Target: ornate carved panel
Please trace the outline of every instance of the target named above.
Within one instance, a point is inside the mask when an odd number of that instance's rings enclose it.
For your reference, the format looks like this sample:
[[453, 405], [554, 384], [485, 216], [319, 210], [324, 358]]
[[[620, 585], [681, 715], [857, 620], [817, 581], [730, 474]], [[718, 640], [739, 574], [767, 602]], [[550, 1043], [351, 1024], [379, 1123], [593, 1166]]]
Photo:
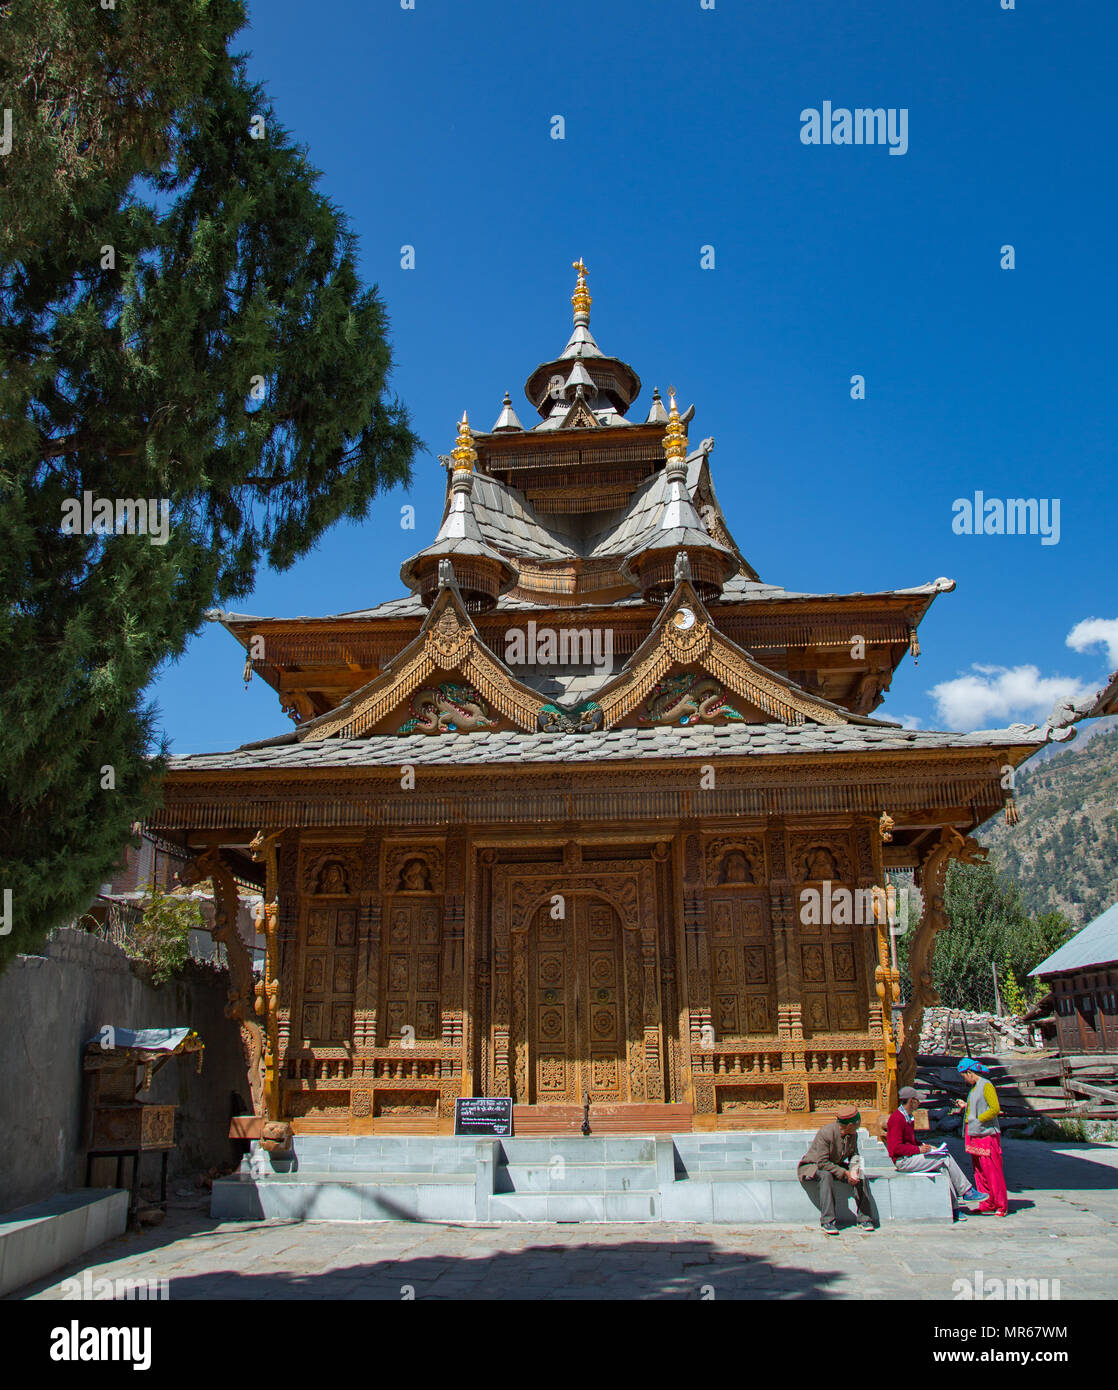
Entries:
[[442, 912], [439, 900], [396, 896], [391, 899], [382, 939], [382, 964], [378, 1017], [380, 1024], [379, 1045], [386, 1046], [399, 1042], [436, 1042], [441, 1036], [441, 990]]
[[706, 844], [706, 881], [708, 885], [762, 884], [767, 880], [763, 839], [759, 836], [721, 836]]
[[302, 970], [301, 1017], [297, 1032], [305, 1043], [348, 1043], [352, 1039], [357, 959], [357, 929], [358, 907], [356, 900], [330, 904], [314, 899], [301, 905]]
[[[876, 931], [872, 922], [863, 922], [862, 900], [851, 883], [813, 879], [824, 887], [816, 891], [820, 905], [819, 913], [803, 913], [801, 896], [796, 897], [797, 910], [791, 939], [799, 972], [802, 1025], [805, 1038], [820, 1034], [864, 1031], [868, 1025], [869, 985], [866, 976], [865, 938]], [[821, 862], [824, 854], [837, 868], [846, 863], [843, 842], [801, 839], [796, 855], [797, 870], [804, 868], [822, 869], [830, 866]]]
[[732, 895], [721, 892], [710, 896], [708, 904], [714, 1036], [720, 1042], [777, 1033], [774, 951], [767, 894]]
[[570, 866], [513, 864], [494, 866], [492, 902], [493, 962], [491, 1025], [494, 1088], [499, 1095], [502, 1075], [518, 1100], [531, 1096], [533, 1103], [578, 1103], [586, 1089], [595, 1101], [664, 1099], [663, 1028], [660, 1012], [658, 921], [653, 864], [650, 860], [619, 860], [591, 868], [570, 857]]
[[324, 849], [309, 846], [303, 850], [301, 886], [304, 894], [319, 896], [347, 896], [355, 894], [363, 887], [362, 876], [362, 857], [359, 848], [350, 846]]
[[817, 882], [830, 881], [852, 883], [855, 877], [850, 842], [846, 834], [810, 834], [798, 833], [790, 836], [792, 879], [796, 882]]
[[444, 885], [444, 859], [442, 846], [430, 843], [391, 844], [386, 848], [382, 882], [386, 893], [442, 893]]
[[526, 987], [522, 992], [514, 982], [514, 1029], [519, 1057], [522, 1042], [526, 1052], [527, 1102], [578, 1104], [587, 1090], [593, 1103], [630, 1100], [627, 1018], [634, 999], [639, 1010], [641, 996], [639, 976], [633, 991], [625, 956], [625, 945], [616, 912], [608, 903], [578, 896], [562, 918], [554, 918], [548, 905], [540, 906], [528, 931], [519, 935], [513, 948], [524, 963]]

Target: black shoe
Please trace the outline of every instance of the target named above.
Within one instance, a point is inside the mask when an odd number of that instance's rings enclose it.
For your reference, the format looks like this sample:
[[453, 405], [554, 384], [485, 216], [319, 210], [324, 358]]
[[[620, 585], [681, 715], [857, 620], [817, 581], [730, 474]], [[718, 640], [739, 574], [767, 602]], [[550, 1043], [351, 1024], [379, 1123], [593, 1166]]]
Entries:
[[863, 1220], [859, 1220], [858, 1225], [859, 1229], [864, 1233], [871, 1233], [876, 1229], [873, 1221], [869, 1219], [865, 1219]]
[[834, 1221], [821, 1223], [821, 1228], [824, 1234], [830, 1236], [836, 1236], [840, 1234], [839, 1229]]

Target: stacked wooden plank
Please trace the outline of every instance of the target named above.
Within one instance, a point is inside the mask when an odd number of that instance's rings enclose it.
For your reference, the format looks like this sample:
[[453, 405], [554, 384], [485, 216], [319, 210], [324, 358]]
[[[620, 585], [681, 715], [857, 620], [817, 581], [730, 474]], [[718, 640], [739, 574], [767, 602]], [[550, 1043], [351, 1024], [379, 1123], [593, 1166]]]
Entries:
[[[1003, 1116], [1011, 1128], [1039, 1115], [1118, 1120], [1118, 1054], [1090, 1054], [1063, 1056], [1054, 1051], [977, 1056], [989, 1068], [990, 1078], [997, 1088]], [[922, 1054], [918, 1059], [916, 1085], [924, 1095], [920, 1103], [931, 1111], [949, 1111], [956, 1100], [966, 1096], [967, 1085], [955, 1070], [959, 1057], [943, 1054]], [[939, 1128], [948, 1127], [941, 1118]]]

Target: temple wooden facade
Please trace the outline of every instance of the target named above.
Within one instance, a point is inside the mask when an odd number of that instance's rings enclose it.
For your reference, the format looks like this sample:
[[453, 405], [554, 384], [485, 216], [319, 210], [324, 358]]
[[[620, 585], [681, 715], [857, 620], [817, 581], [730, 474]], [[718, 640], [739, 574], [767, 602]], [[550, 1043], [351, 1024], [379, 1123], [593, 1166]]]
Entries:
[[[448, 1131], [457, 1095], [512, 1095], [523, 1126], [564, 1128], [589, 1096], [592, 1113], [643, 1128], [802, 1127], [851, 1102], [867, 1116], [894, 1103], [898, 1078], [912, 1074], [920, 1013], [935, 998], [929, 969], [948, 859], [982, 853], [967, 834], [1006, 803], [1006, 774], [1049, 737], [1032, 725], [968, 735], [906, 730], [872, 717], [930, 604], [950, 581], [879, 593], [801, 594], [762, 582], [737, 547], [713, 490], [710, 439], [690, 449], [686, 413], [655, 393], [644, 421], [626, 419], [641, 385], [630, 366], [603, 353], [589, 331], [590, 297], [580, 261], [569, 344], [530, 375], [525, 392], [541, 420], [525, 429], [508, 399], [489, 434], [459, 423], [441, 531], [400, 572], [411, 596], [313, 621], [214, 614], [246, 649], [250, 671], [274, 686], [294, 729], [230, 753], [174, 759], [153, 829], [196, 854], [189, 875], [213, 878], [220, 926], [236, 912], [236, 880], [258, 882], [265, 895], [268, 954], [264, 980], [255, 980], [230, 930], [231, 1012], [241, 1019], [255, 1105], [273, 1138], [287, 1131]], [[928, 909], [911, 946], [913, 990], [896, 1029], [897, 984], [881, 892], [893, 871], [912, 871]]]

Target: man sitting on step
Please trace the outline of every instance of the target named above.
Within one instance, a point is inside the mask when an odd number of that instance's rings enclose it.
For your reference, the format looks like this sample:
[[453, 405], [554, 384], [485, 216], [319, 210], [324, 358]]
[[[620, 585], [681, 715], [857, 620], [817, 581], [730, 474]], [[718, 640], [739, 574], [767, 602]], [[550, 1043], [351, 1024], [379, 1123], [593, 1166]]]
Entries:
[[827, 1235], [839, 1234], [835, 1216], [835, 1183], [844, 1183], [852, 1187], [856, 1202], [859, 1228], [864, 1232], [873, 1232], [874, 1225], [867, 1187], [857, 1146], [857, 1131], [861, 1116], [856, 1107], [848, 1106], [839, 1110], [835, 1120], [819, 1129], [797, 1168], [797, 1176], [810, 1196], [817, 1188], [822, 1230]]
[[969, 1180], [954, 1158], [948, 1153], [932, 1153], [930, 1144], [916, 1144], [914, 1121], [914, 1114], [918, 1101], [918, 1093], [913, 1087], [903, 1087], [899, 1093], [900, 1106], [889, 1115], [886, 1130], [886, 1144], [889, 1155], [898, 1171], [907, 1172], [946, 1172], [951, 1184], [953, 1205], [957, 1221], [967, 1219], [958, 1212], [957, 1204], [962, 1201], [975, 1202], [987, 1199]]

